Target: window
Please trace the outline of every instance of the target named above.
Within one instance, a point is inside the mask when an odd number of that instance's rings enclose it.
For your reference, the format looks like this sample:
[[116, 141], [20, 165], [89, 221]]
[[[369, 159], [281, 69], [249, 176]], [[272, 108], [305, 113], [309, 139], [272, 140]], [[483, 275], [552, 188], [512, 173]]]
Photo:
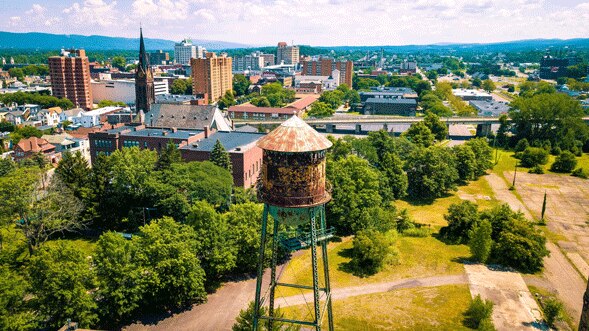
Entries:
[[132, 147], [139, 146], [139, 142], [137, 141], [129, 140], [125, 140], [123, 143], [123, 147]]

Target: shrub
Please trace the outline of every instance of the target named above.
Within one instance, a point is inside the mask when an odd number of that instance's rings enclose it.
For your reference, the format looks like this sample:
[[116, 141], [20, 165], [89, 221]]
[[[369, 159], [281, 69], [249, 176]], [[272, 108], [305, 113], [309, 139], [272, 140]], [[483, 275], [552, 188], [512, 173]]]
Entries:
[[482, 300], [478, 294], [471, 302], [467, 310], [464, 314], [464, 325], [471, 328], [476, 329], [480, 326], [481, 322], [485, 320], [490, 320], [491, 315], [493, 310], [493, 303], [488, 300]]
[[582, 179], [587, 179], [589, 176], [588, 172], [586, 171], [582, 168], [578, 168], [574, 170], [571, 175], [575, 177], [584, 178]]
[[539, 165], [536, 165], [528, 171], [529, 173], [536, 174], [543, 174], [545, 173], [543, 167]]
[[524, 139], [519, 140], [516, 145], [515, 148], [515, 152], [523, 152], [525, 149], [529, 147], [529, 143], [527, 139], [526, 138], [522, 138]]
[[491, 237], [492, 231], [492, 227], [490, 222], [485, 220], [474, 226], [470, 233], [470, 237], [469, 246], [472, 254], [475, 259], [481, 263], [485, 263], [490, 255], [493, 242]]
[[393, 263], [396, 259], [397, 255], [397, 251], [395, 246], [396, 238], [396, 231], [393, 230], [383, 233], [371, 229], [359, 231], [353, 241], [352, 256], [351, 265], [359, 275], [371, 275], [377, 273], [387, 264]]
[[564, 151], [558, 156], [555, 161], [551, 167], [551, 171], [558, 172], [566, 173], [571, 172], [575, 168], [577, 164], [577, 160], [574, 154], [569, 151]]
[[453, 243], [464, 243], [468, 242], [469, 236], [469, 232], [479, 221], [478, 206], [470, 201], [463, 201], [460, 203], [451, 205], [448, 209], [448, 213], [444, 217], [448, 224], [448, 226], [444, 227], [440, 230], [440, 235], [446, 240]]
[[543, 307], [544, 315], [547, 324], [551, 327], [553, 327], [555, 322], [561, 319], [562, 317], [563, 304], [555, 298], [549, 298], [545, 300]]
[[545, 149], [537, 147], [527, 147], [521, 154], [521, 163], [523, 167], [531, 168], [537, 165], [545, 165], [548, 161], [548, 153]]
[[532, 273], [540, 270], [543, 265], [543, 258], [550, 254], [546, 247], [546, 239], [541, 232], [534, 228], [533, 224], [522, 221], [514, 221], [512, 220], [498, 236], [492, 252], [493, 260], [503, 265], [512, 267], [524, 272]]
[[407, 230], [402, 233], [404, 236], [411, 237], [427, 237], [431, 235], [431, 229], [427, 227], [422, 227], [418, 228], [412, 228]]
[[479, 324], [478, 328], [476, 329], [479, 331], [494, 331], [496, 330], [491, 319], [489, 318], [482, 320]]
[[561, 148], [557, 146], [556, 147], [552, 147], [552, 150], [551, 148], [550, 154], [555, 155], [553, 156], [557, 156], [561, 154], [562, 152]]

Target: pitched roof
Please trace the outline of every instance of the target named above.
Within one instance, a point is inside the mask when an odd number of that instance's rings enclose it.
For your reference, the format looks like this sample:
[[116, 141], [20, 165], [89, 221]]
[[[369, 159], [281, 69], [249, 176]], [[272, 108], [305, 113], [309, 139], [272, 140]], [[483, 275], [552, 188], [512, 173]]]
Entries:
[[305, 152], [326, 150], [333, 145], [327, 138], [320, 134], [301, 119], [295, 115], [258, 141], [257, 146], [263, 149], [268, 150], [282, 152]]
[[75, 143], [70, 139], [73, 139], [73, 137], [67, 133], [60, 133], [62, 134], [47, 135], [43, 135], [41, 138], [45, 140], [49, 143], [54, 145], [58, 144], [65, 145], [69, 145], [73, 143]]
[[293, 115], [295, 111], [300, 111], [299, 109], [293, 108], [288, 108], [266, 107], [260, 107], [248, 105], [242, 105], [238, 106], [233, 106], [229, 107], [228, 112], [249, 113], [265, 113], [285, 115]]
[[55, 149], [55, 146], [51, 144], [45, 139], [34, 137], [25, 139], [21, 139], [17, 145], [19, 148], [25, 152], [44, 152], [48, 150]]
[[216, 106], [210, 105], [190, 105], [168, 104], [152, 104], [149, 112], [145, 116], [145, 121], [146, 125], [151, 126], [158, 127], [194, 129], [195, 128], [201, 129], [205, 126], [211, 126], [215, 115]]

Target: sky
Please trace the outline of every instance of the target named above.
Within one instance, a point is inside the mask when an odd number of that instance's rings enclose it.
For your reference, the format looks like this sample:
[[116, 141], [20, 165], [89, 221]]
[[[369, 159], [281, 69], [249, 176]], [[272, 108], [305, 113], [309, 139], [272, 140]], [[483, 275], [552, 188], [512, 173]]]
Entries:
[[0, 31], [19, 32], [43, 32], [61, 34], [100, 35], [137, 38], [140, 22], [143, 27], [145, 37], [179, 41], [184, 38], [237, 42], [252, 45], [274, 45], [281, 40], [290, 43], [319, 46], [337, 46], [430, 44], [452, 42], [485, 43], [503, 41], [542, 38], [589, 38], [589, 0], [364, 0], [360, 1], [344, 0], [17, 0], [0, 0]]

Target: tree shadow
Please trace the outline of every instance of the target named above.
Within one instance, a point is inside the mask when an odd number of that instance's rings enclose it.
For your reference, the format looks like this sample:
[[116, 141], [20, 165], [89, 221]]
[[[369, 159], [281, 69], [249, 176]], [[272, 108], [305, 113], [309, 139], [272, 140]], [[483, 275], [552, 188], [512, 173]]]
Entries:
[[377, 273], [377, 271], [373, 271], [369, 269], [363, 268], [357, 265], [353, 259], [353, 257], [352, 253], [353, 249], [349, 247], [348, 249], [344, 249], [338, 252], [338, 255], [345, 258], [349, 258], [353, 260], [347, 262], [343, 262], [338, 265], [338, 270], [346, 273], [351, 274], [357, 277], [364, 278], [371, 276]]
[[426, 206], [431, 205], [436, 202], [437, 199], [449, 197], [453, 195], [453, 192], [447, 192], [442, 195], [442, 196], [435, 198], [425, 198], [409, 197], [409, 196], [402, 199], [401, 200], [411, 205], [412, 206]]

